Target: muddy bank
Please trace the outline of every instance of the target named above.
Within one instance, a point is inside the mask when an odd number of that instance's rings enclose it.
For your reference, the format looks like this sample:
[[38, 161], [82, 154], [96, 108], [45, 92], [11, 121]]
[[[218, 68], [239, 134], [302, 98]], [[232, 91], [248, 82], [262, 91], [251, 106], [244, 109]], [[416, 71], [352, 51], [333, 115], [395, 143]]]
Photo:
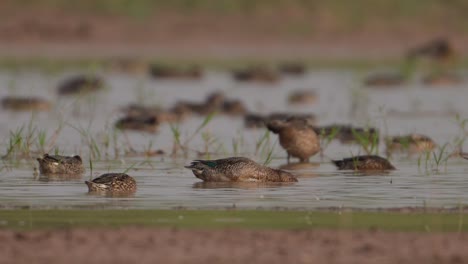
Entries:
[[121, 229], [81, 229], [20, 232], [0, 230], [0, 238], [2, 242], [0, 263], [170, 263], [344, 263], [468, 263], [468, 252], [466, 248], [468, 241], [468, 234], [444, 233], [393, 233], [378, 231], [356, 231], [322, 230], [300, 231], [205, 230], [150, 229], [146, 228], [130, 227]]
[[[14, 8], [6, 5], [0, 13], [0, 56], [15, 57], [50, 57], [54, 58], [111, 57], [218, 58], [247, 57], [276, 59], [295, 58], [398, 58], [410, 47], [438, 36], [447, 36], [462, 54], [466, 54], [468, 41], [466, 32], [448, 23], [429, 17], [403, 18], [394, 21], [365, 18], [360, 24], [351, 27], [347, 21], [335, 13], [328, 14], [325, 10], [307, 11], [296, 7], [280, 14], [260, 10], [249, 13], [236, 12], [228, 14], [202, 11], [186, 13], [180, 10], [164, 10], [142, 18], [131, 18], [124, 15], [87, 13], [61, 10], [51, 6], [35, 7], [22, 6]], [[450, 17], [450, 13], [441, 11], [441, 17]]]

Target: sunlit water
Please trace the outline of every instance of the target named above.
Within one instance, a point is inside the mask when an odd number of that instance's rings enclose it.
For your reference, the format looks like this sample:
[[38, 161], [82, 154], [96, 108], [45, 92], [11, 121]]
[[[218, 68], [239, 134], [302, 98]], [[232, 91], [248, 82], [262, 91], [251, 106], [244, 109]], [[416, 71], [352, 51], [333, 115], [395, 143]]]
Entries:
[[[36, 132], [43, 131], [47, 136], [45, 150], [67, 155], [81, 154], [88, 170], [81, 178], [53, 179], [33, 174], [39, 152], [28, 159], [4, 159], [0, 177], [1, 207], [28, 206], [43, 208], [67, 208], [80, 207], [158, 209], [179, 207], [196, 208], [269, 208], [282, 207], [291, 208], [350, 207], [369, 208], [419, 206], [451, 207], [466, 203], [468, 199], [468, 161], [458, 158], [453, 158], [437, 166], [433, 158], [394, 156], [391, 161], [398, 169], [387, 174], [362, 175], [337, 171], [329, 162], [330, 158], [336, 159], [360, 153], [359, 147], [332, 142], [324, 151], [324, 157], [314, 156], [310, 165], [291, 165], [285, 168], [299, 176], [299, 183], [262, 185], [250, 184], [203, 184], [184, 167], [201, 152], [208, 150], [211, 154], [200, 158], [218, 158], [239, 155], [247, 156], [263, 163], [273, 147], [273, 158], [268, 166], [278, 167], [286, 164], [286, 156], [273, 133], [261, 147], [255, 147], [265, 133], [264, 129], [250, 130], [244, 129], [242, 118], [217, 116], [188, 142], [189, 150], [186, 157], [180, 154], [175, 158], [170, 157], [174, 140], [170, 126], [164, 123], [156, 135], [133, 132], [114, 132], [113, 124], [122, 114], [117, 110], [128, 103], [141, 102], [169, 107], [178, 100], [202, 101], [210, 91], [223, 90], [227, 97], [241, 99], [252, 112], [266, 113], [277, 111], [311, 112], [317, 115], [319, 124], [350, 123], [363, 126], [370, 125], [378, 127], [383, 135], [396, 135], [416, 132], [428, 135], [441, 145], [448, 143], [446, 153], [454, 149], [454, 141], [463, 135], [453, 113], [458, 113], [461, 119], [468, 118], [468, 88], [466, 84], [450, 87], [424, 87], [415, 79], [408, 86], [385, 90], [374, 90], [361, 87], [362, 74], [351, 71], [311, 71], [302, 77], [285, 77], [277, 84], [250, 84], [234, 82], [226, 72], [208, 72], [202, 81], [155, 80], [147, 77], [105, 72], [101, 73], [108, 85], [107, 89], [94, 95], [75, 98], [58, 98], [55, 91], [58, 83], [74, 73], [48, 74], [36, 72], [0, 72], [0, 96], [13, 95], [35, 95], [54, 102], [54, 110], [46, 113], [14, 113], [4, 110], [0, 111], [0, 152], [4, 155], [7, 151], [11, 134], [23, 127], [23, 135], [34, 129], [35, 136], [31, 147], [32, 151], [40, 150]], [[88, 195], [84, 180], [109, 172], [125, 172], [136, 178], [138, 190], [132, 198], [114, 198]], [[290, 106], [287, 102], [288, 93], [298, 89], [315, 90], [319, 97], [317, 103], [307, 106]], [[179, 124], [182, 142], [187, 141], [203, 121], [202, 117], [194, 117]], [[167, 155], [151, 157], [129, 157], [122, 154], [130, 148], [140, 151], [162, 148]], [[99, 150], [93, 153], [91, 139], [95, 141]], [[384, 156], [384, 145], [380, 144], [380, 154]], [[53, 134], [59, 128], [58, 138], [54, 139]], [[92, 176], [89, 164], [90, 157], [93, 165]]]

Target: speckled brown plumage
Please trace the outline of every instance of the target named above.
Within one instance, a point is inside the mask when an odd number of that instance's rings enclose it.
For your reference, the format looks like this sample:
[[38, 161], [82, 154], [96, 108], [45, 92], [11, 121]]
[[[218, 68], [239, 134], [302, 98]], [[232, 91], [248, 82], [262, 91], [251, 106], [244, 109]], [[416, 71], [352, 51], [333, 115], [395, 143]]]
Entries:
[[81, 157], [77, 155], [75, 156], [68, 156], [52, 155], [44, 154], [43, 158], [37, 158], [39, 165], [39, 170], [41, 174], [80, 174], [84, 172], [84, 168]]
[[288, 155], [288, 164], [290, 159], [290, 156], [299, 158], [301, 162], [308, 162], [310, 157], [314, 155], [320, 151], [320, 147], [319, 138], [312, 128], [311, 128], [306, 120], [298, 119], [290, 119], [286, 121], [280, 120], [272, 120], [267, 123], [267, 128], [274, 133], [279, 135], [280, 144], [286, 151]]
[[100, 176], [90, 181], [84, 181], [88, 187], [89, 192], [107, 193], [111, 194], [120, 193], [131, 193], [135, 192], [137, 187], [136, 182], [132, 177], [126, 174], [122, 173], [108, 173]]
[[194, 175], [201, 180], [208, 182], [297, 182], [297, 178], [290, 173], [282, 170], [274, 169], [261, 165], [248, 158], [240, 157], [232, 157], [228, 158], [215, 160], [194, 160], [189, 166], [185, 166], [185, 168], [191, 169]]
[[432, 150], [436, 147], [436, 143], [432, 139], [427, 136], [419, 134], [409, 134], [411, 135], [398, 136], [392, 137], [386, 140], [387, 149], [387, 153], [406, 151], [410, 154], [414, 154]]
[[2, 98], [1, 102], [2, 108], [9, 110], [16, 111], [29, 111], [33, 110], [40, 111], [46, 111], [50, 110], [50, 104], [48, 101], [35, 97], [13, 97], [10, 96]]
[[123, 130], [132, 130], [153, 133], [157, 132], [158, 127], [159, 123], [156, 117], [154, 116], [149, 116], [144, 115], [140, 116], [127, 116], [116, 121], [115, 126], [117, 128]]
[[61, 83], [58, 88], [58, 95], [70, 95], [87, 93], [99, 90], [104, 87], [104, 81], [98, 77], [94, 76], [79, 75], [66, 80]]
[[340, 160], [333, 160], [332, 162], [336, 165], [339, 170], [359, 170], [363, 171], [384, 170], [393, 170], [396, 168], [387, 160], [379, 156], [375, 155], [364, 155], [362, 156], [357, 156]]

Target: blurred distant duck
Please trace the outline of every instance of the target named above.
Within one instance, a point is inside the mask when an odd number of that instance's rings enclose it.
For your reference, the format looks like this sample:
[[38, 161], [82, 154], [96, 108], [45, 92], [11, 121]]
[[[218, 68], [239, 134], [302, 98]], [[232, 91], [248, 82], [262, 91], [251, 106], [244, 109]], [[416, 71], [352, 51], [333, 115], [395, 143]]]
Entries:
[[369, 87], [378, 88], [393, 88], [397, 86], [402, 86], [407, 81], [408, 77], [402, 74], [403, 73], [393, 72], [380, 72], [378, 73], [373, 73], [366, 77], [364, 81], [364, 85]]
[[265, 127], [268, 122], [275, 120], [280, 120], [284, 121], [289, 120], [301, 120], [311, 126], [316, 122], [316, 116], [312, 114], [308, 113], [288, 113], [276, 112], [268, 115], [264, 115], [252, 113], [249, 113], [244, 116], [244, 126], [247, 128], [261, 128]]
[[58, 88], [58, 95], [67, 95], [82, 94], [91, 92], [99, 90], [104, 87], [104, 81], [101, 79], [95, 76], [80, 75], [68, 79], [61, 83]]
[[455, 50], [449, 40], [441, 37], [442, 38], [437, 38], [425, 43], [424, 43], [417, 47], [410, 49], [407, 54], [407, 59], [412, 59], [424, 57], [431, 59], [437, 62], [444, 62], [449, 61], [455, 58], [455, 54], [456, 54]]
[[115, 127], [118, 129], [123, 130], [132, 130], [153, 133], [157, 132], [157, 131], [159, 124], [158, 119], [154, 116], [150, 116], [142, 115], [140, 116], [128, 116], [120, 119], [115, 123]]
[[317, 95], [314, 91], [306, 90], [298, 90], [289, 94], [288, 101], [289, 104], [303, 104], [301, 105], [311, 104], [315, 103], [317, 100]]
[[122, 173], [108, 173], [100, 176], [90, 181], [85, 181], [86, 184], [90, 193], [95, 193], [116, 194], [121, 194], [134, 193], [137, 187], [136, 182], [132, 177], [126, 174]]
[[272, 70], [265, 66], [255, 66], [253, 67], [248, 68], [241, 70], [237, 70], [233, 72], [233, 76], [236, 81], [247, 82], [255, 81], [256, 82], [272, 83], [276, 82], [280, 80], [280, 76], [277, 71]]
[[283, 73], [283, 74], [296, 75], [303, 75], [306, 71], [306, 66], [305, 64], [300, 62], [295, 62], [291, 61], [289, 62], [285, 62], [279, 65], [279, 71]]
[[197, 65], [193, 65], [186, 68], [178, 68], [160, 64], [154, 64], [150, 66], [150, 75], [155, 78], [176, 79], [198, 79], [202, 78], [203, 74], [202, 68]]
[[440, 72], [438, 73], [433, 73], [423, 78], [423, 82], [425, 85], [436, 86], [444, 86], [444, 87], [453, 85], [457, 85], [463, 83], [464, 81], [462, 77], [454, 73], [450, 72]]
[[368, 171], [392, 170], [396, 168], [386, 159], [376, 155], [363, 155], [361, 156], [357, 156], [340, 160], [333, 160], [334, 165], [340, 170], [347, 170]]
[[157, 106], [148, 106], [137, 104], [131, 104], [126, 106], [121, 109], [126, 115], [127, 117], [130, 116], [130, 117], [153, 116], [160, 122], [174, 122], [181, 121], [185, 117], [184, 115], [175, 113], [175, 112], [163, 109]]
[[314, 155], [320, 151], [319, 137], [317, 135], [305, 119], [297, 119], [291, 118], [287, 120], [282, 120], [276, 119], [272, 120], [267, 123], [267, 128], [274, 133], [279, 135], [280, 144], [287, 152], [287, 160], [289, 164], [290, 156], [299, 158], [301, 162], [308, 162], [310, 157]]
[[204, 102], [198, 103], [194, 102], [180, 101], [175, 104], [171, 111], [180, 114], [191, 114], [193, 113], [201, 115], [205, 115], [222, 110], [223, 105], [225, 101], [225, 95], [221, 92], [214, 92], [209, 94], [206, 98]]
[[377, 129], [370, 127], [369, 128], [355, 127], [348, 125], [332, 124], [332, 125], [317, 127], [319, 126], [313, 127], [313, 128], [316, 133], [321, 136], [326, 137], [332, 136], [337, 139], [344, 144], [351, 143], [361, 140], [359, 139], [367, 140], [371, 142], [377, 142], [378, 144], [379, 138], [379, 133]]
[[15, 111], [29, 111], [33, 110], [40, 111], [48, 111], [50, 108], [50, 104], [49, 102], [39, 98], [33, 97], [15, 97], [7, 96], [9, 97], [5, 97], [1, 100], [1, 104], [4, 109]]
[[65, 156], [44, 154], [43, 158], [37, 158], [39, 165], [39, 170], [41, 174], [80, 174], [84, 172], [84, 168], [81, 157], [77, 155], [73, 156]]
[[232, 157], [228, 158], [215, 160], [195, 160], [190, 165], [184, 167], [191, 170], [196, 177], [206, 182], [297, 182], [297, 178], [290, 173], [282, 170], [270, 168], [259, 164], [247, 158], [241, 157]]
[[436, 146], [436, 143], [432, 139], [427, 136], [419, 134], [412, 134], [408, 135], [391, 137], [386, 140], [387, 149], [387, 153], [399, 152], [406, 151], [410, 154], [414, 154], [433, 150]]

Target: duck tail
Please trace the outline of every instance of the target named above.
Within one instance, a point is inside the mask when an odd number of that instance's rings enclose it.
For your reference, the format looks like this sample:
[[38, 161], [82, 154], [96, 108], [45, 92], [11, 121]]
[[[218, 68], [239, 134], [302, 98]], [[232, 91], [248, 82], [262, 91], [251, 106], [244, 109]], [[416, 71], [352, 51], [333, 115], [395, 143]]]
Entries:
[[85, 181], [85, 183], [87, 186], [89, 190], [90, 191], [94, 190], [93, 183], [89, 181]]

